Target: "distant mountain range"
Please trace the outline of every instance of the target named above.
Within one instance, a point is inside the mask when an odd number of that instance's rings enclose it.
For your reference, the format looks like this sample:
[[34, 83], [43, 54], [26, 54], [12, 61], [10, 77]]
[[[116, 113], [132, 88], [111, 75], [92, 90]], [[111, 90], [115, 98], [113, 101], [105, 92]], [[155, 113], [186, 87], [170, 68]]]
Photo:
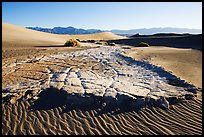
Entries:
[[111, 30], [112, 33], [113, 31], [113, 33], [122, 35], [129, 36], [135, 34], [149, 35], [159, 33], [177, 33], [181, 34], [185, 33], [194, 34], [202, 34], [202, 29], [196, 29], [180, 28], [173, 28], [168, 27], [164, 28], [145, 28], [139, 29], [123, 30]]
[[102, 32], [101, 30], [97, 29], [86, 29], [88, 30], [82, 29], [78, 29], [70, 26], [68, 27], [58, 27], [50, 28], [34, 27], [27, 27], [25, 28], [30, 29], [44, 32], [56, 34], [67, 34], [71, 35], [84, 34], [90, 34]]
[[33, 27], [26, 27], [26, 28], [39, 31], [56, 34], [67, 34], [71, 35], [84, 34], [90, 34], [102, 32], [111, 32], [119, 35], [126, 36], [130, 36], [136, 34], [149, 35], [159, 33], [177, 33], [181, 34], [185, 33], [194, 34], [202, 34], [202, 29], [197, 29], [179, 28], [172, 28], [168, 27], [164, 28], [145, 28], [139, 29], [121, 30], [109, 30], [91, 29], [80, 29], [69, 26], [70, 27], [57, 27], [51, 28]]

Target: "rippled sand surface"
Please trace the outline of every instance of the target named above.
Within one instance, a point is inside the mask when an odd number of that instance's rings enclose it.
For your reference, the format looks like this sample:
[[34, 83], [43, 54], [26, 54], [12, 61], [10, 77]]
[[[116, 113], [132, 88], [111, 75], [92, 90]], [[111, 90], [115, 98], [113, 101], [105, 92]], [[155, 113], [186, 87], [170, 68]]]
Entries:
[[198, 99], [193, 100], [189, 100], [172, 106], [167, 110], [162, 109], [153, 107], [144, 109], [139, 111], [130, 111], [112, 115], [113, 114], [108, 113], [97, 115], [95, 110], [80, 111], [82, 110], [71, 110], [63, 113], [63, 107], [58, 107], [53, 109], [47, 110], [43, 110], [29, 111], [28, 108], [32, 103], [28, 102], [18, 101], [15, 105], [7, 104], [2, 104], [2, 134], [7, 135], [20, 135], [41, 134], [76, 135], [102, 135], [107, 134], [114, 135], [119, 134], [123, 135], [127, 134], [144, 135], [167, 134], [176, 135], [189, 135], [202, 134], [202, 101]]

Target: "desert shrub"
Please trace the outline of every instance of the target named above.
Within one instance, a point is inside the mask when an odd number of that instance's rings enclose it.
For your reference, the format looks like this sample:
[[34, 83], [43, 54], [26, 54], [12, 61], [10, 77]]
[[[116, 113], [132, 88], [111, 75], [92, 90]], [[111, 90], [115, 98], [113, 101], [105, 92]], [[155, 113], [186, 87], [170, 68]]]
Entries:
[[79, 42], [80, 42], [80, 39], [75, 39]]
[[112, 42], [113, 43], [108, 43], [109, 46], [115, 46], [116, 44]]
[[103, 42], [104, 45], [108, 46], [108, 42]]
[[96, 42], [96, 44], [102, 45], [102, 43], [100, 42]]
[[87, 40], [87, 42], [94, 43], [95, 43], [95, 40]]
[[121, 48], [123, 49], [131, 49], [131, 47], [124, 46], [124, 47]]
[[67, 46], [72, 47], [76, 47], [80, 46], [80, 44], [77, 40], [73, 39], [68, 39], [70, 40], [66, 41], [64, 45]]
[[138, 47], [149, 47], [149, 44], [144, 42], [140, 42], [138, 45]]
[[79, 42], [85, 43], [88, 41], [85, 40], [83, 40]]

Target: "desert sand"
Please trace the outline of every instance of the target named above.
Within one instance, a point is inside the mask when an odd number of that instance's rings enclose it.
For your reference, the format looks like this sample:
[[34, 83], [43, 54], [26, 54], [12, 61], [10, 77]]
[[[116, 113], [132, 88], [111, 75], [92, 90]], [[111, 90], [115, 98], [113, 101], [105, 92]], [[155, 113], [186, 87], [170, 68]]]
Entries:
[[137, 48], [132, 48], [127, 51], [127, 55], [134, 58], [138, 60], [144, 60], [156, 65], [164, 67], [166, 70], [171, 71], [175, 74], [188, 82], [189, 82], [200, 88], [202, 88], [202, 52], [198, 50], [188, 49], [174, 48], [166, 47], [162, 47], [152, 46], [147, 48], [143, 47]]
[[[121, 135], [131, 134], [142, 135], [166, 134], [175, 135], [202, 134], [202, 98], [199, 96], [194, 96], [194, 93], [188, 92], [185, 87], [190, 85], [183, 84], [181, 87], [176, 86], [182, 81], [178, 79], [176, 85], [171, 85], [166, 80], [150, 70], [143, 69], [146, 66], [152, 66], [142, 60], [147, 61], [147, 57], [151, 57], [148, 61], [165, 69], [170, 70], [168, 64], [172, 64], [169, 53], [178, 55], [171, 59], [178, 61], [177, 65], [185, 59], [190, 54], [192, 59], [191, 63], [199, 58], [198, 64], [198, 71], [202, 65], [200, 63], [202, 53], [192, 52], [187, 54], [189, 50], [178, 50], [167, 48], [159, 47], [163, 52], [164, 56], [154, 47], [148, 47], [150, 51], [139, 48], [131, 48], [123, 51], [125, 55], [135, 58], [135, 60], [126, 57], [112, 55], [112, 53], [117, 53], [124, 48], [119, 45], [112, 47], [84, 43], [81, 47], [77, 48], [60, 46], [71, 36], [48, 34], [30, 30], [6, 24], [3, 27], [3, 47], [2, 51], [3, 55], [2, 66], [3, 71], [2, 78], [2, 98], [2, 134], [17, 135], [22, 134], [27, 135], [31, 134], [38, 135], [50, 134], [69, 135], [102, 135], [106, 134]], [[145, 99], [145, 103], [137, 109], [138, 104], [134, 102], [136, 98], [145, 96], [142, 91], [146, 91], [151, 94], [156, 93], [156, 90], [163, 90], [162, 86], [166, 87], [166, 90], [159, 94], [153, 94], [158, 97], [166, 95], [167, 101], [158, 102], [161, 104], [169, 103], [167, 108], [150, 104], [155, 102], [151, 100]], [[108, 40], [115, 39], [119, 39], [122, 37], [108, 33], [101, 33], [88, 35], [72, 36], [81, 39], [104, 39]], [[195, 78], [177, 70], [172, 70], [174, 75], [177, 75], [186, 81], [189, 81], [200, 88], [199, 82]], [[116, 103], [123, 103], [125, 107], [119, 106], [119, 111], [108, 107], [108, 102], [102, 103], [98, 101], [110, 101], [109, 98], [115, 95], [109, 93], [116, 93], [117, 100]], [[167, 97], [176, 95], [180, 94], [182, 99], [171, 101]], [[147, 90], [147, 88], [152, 88], [152, 84], [144, 86], [144, 79], [148, 82], [155, 84], [156, 89]], [[160, 67], [153, 67], [162, 74], [166, 74], [173, 78], [167, 71], [163, 71]], [[126, 89], [126, 83], [131, 88], [137, 87], [138, 92], [130, 92], [132, 89]], [[141, 60], [142, 66], [137, 66], [138, 60]], [[150, 61], [154, 59], [155, 54], [159, 56], [153, 62]], [[95, 96], [95, 98], [87, 98], [90, 94]], [[178, 53], [183, 53], [183, 58], [179, 57]], [[135, 81], [135, 86], [131, 86], [131, 81]], [[124, 97], [128, 99], [128, 103], [123, 100]], [[18, 36], [20, 30], [24, 31]], [[117, 84], [118, 81], [125, 86]], [[185, 71], [193, 71], [190, 68]], [[136, 71], [141, 72], [138, 76]], [[190, 86], [189, 90], [195, 88]], [[46, 46], [44, 47], [34, 47], [36, 46]], [[97, 102], [92, 103], [92, 99]], [[77, 96], [82, 94], [84, 97]], [[16, 48], [17, 44], [20, 49]], [[188, 97], [193, 94], [193, 97]], [[48, 88], [51, 86], [55, 88]], [[163, 56], [165, 63], [162, 59]], [[115, 83], [110, 86], [114, 81]]]

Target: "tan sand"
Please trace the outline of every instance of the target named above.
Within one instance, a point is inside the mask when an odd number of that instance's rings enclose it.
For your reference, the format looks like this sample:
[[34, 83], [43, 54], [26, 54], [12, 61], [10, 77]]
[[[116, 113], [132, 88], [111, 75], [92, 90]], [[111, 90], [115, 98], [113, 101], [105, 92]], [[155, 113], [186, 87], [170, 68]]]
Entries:
[[[2, 103], [2, 135], [35, 135], [37, 134], [42, 135], [46, 134], [63, 135], [102, 135], [106, 134], [117, 135], [117, 134], [122, 135], [130, 134], [141, 135], [167, 134], [174, 135], [202, 135], [202, 98], [196, 98], [192, 100], [187, 100], [178, 104], [172, 105], [169, 109], [165, 110], [153, 107], [144, 109], [139, 111], [128, 111], [113, 115], [108, 112], [108, 113], [97, 115], [96, 110], [78, 110], [74, 109], [64, 112], [64, 106], [58, 106], [58, 107], [46, 110], [35, 110], [33, 111], [28, 109], [32, 104], [32, 100], [26, 101], [19, 100], [16, 104], [12, 104]], [[43, 39], [40, 44], [61, 44], [63, 40], [65, 40], [64, 36], [55, 35], [56, 37], [52, 34], [47, 34], [30, 30], [25, 30], [29, 33], [33, 33], [32, 35], [37, 36], [34, 38], [23, 34], [24, 30], [20, 36], [15, 35], [11, 38], [14, 32], [5, 34], [3, 29], [3, 42], [7, 42], [3, 48], [3, 66], [11, 63], [17, 59], [22, 60], [26, 59], [30, 56], [41, 56], [49, 54], [53, 54], [59, 51], [69, 50], [70, 51], [84, 49], [64, 48], [62, 47], [58, 48], [54, 47], [44, 48], [29, 48], [22, 50], [15, 47], [16, 43], [24, 48], [30, 44], [32, 45], [32, 41]], [[150, 56], [154, 62], [164, 67], [168, 66], [163, 61], [171, 63], [178, 60], [177, 65], [179, 67], [179, 62], [196, 62], [200, 56], [200, 53], [196, 51], [182, 50], [183, 56], [179, 61], [179, 52], [181, 55], [181, 50], [173, 50], [170, 54], [165, 47], [162, 52], [167, 54], [164, 55], [153, 47], [148, 47], [151, 51], [147, 52], [148, 50], [133, 48], [133, 52], [126, 51], [128, 55], [141, 60]], [[45, 79], [44, 68], [34, 62], [29, 64], [22, 69], [26, 71], [25, 75], [37, 79]], [[17, 83], [17, 81], [23, 79], [11, 74], [2, 76], [3, 80], [3, 84], [10, 83]], [[186, 73], [179, 72], [179, 68], [174, 72], [176, 72], [186, 78], [194, 84], [199, 86], [199, 81], [196, 81]], [[185, 61], [185, 57], [191, 55], [190, 61]], [[20, 39], [24, 41], [19, 43], [15, 39]], [[199, 64], [197, 61], [198, 69], [202, 69]], [[169, 55], [177, 55], [177, 58]], [[139, 52], [135, 55], [135, 51]], [[195, 54], [199, 56], [191, 56]], [[156, 55], [156, 59], [152, 58]], [[6, 48], [4, 47], [10, 47], [10, 49]], [[190, 68], [188, 71], [192, 72]], [[6, 67], [2, 70], [5, 71]], [[11, 30], [15, 32], [15, 29]], [[94, 38], [100, 38], [99, 36]], [[16, 42], [12, 42], [13, 39]], [[184, 71], [181, 68], [180, 71]], [[51, 98], [48, 95], [47, 98]], [[43, 37], [42, 39], [39, 35]], [[47, 38], [51, 36], [52, 38]], [[26, 37], [27, 41], [24, 39]], [[40, 43], [34, 44], [38, 45]], [[10, 45], [7, 43], [10, 42]]]
[[127, 37], [117, 35], [112, 33], [113, 32], [103, 32], [95, 34], [90, 34], [76, 35], [72, 35], [72, 38], [78, 39], [77, 38], [81, 40], [93, 40], [91, 39], [96, 40], [113, 40], [126, 38]]
[[83, 111], [77, 110], [73, 110], [62, 113], [63, 106], [48, 110], [44, 110], [28, 111], [28, 107], [32, 104], [28, 102], [19, 102], [14, 105], [10, 105], [2, 104], [2, 135], [43, 135], [47, 134], [52, 135], [102, 135], [126, 135], [130, 134], [139, 135], [156, 135], [160, 134], [177, 135], [202, 135], [202, 100], [193, 100], [172, 106], [168, 110], [164, 110], [157, 108], [147, 108], [138, 112], [134, 111], [124, 112], [120, 114], [112, 115], [110, 113], [104, 114], [98, 116], [95, 110]]
[[202, 52], [198, 50], [188, 49], [171, 48], [167, 47], [160, 47], [152, 46], [147, 48], [143, 47], [137, 48], [132, 48], [128, 50], [127, 51], [127, 55], [132, 57], [138, 60], [145, 60], [155, 65], [161, 66], [167, 70], [173, 72], [173, 74], [174, 74], [196, 86], [202, 88]]

